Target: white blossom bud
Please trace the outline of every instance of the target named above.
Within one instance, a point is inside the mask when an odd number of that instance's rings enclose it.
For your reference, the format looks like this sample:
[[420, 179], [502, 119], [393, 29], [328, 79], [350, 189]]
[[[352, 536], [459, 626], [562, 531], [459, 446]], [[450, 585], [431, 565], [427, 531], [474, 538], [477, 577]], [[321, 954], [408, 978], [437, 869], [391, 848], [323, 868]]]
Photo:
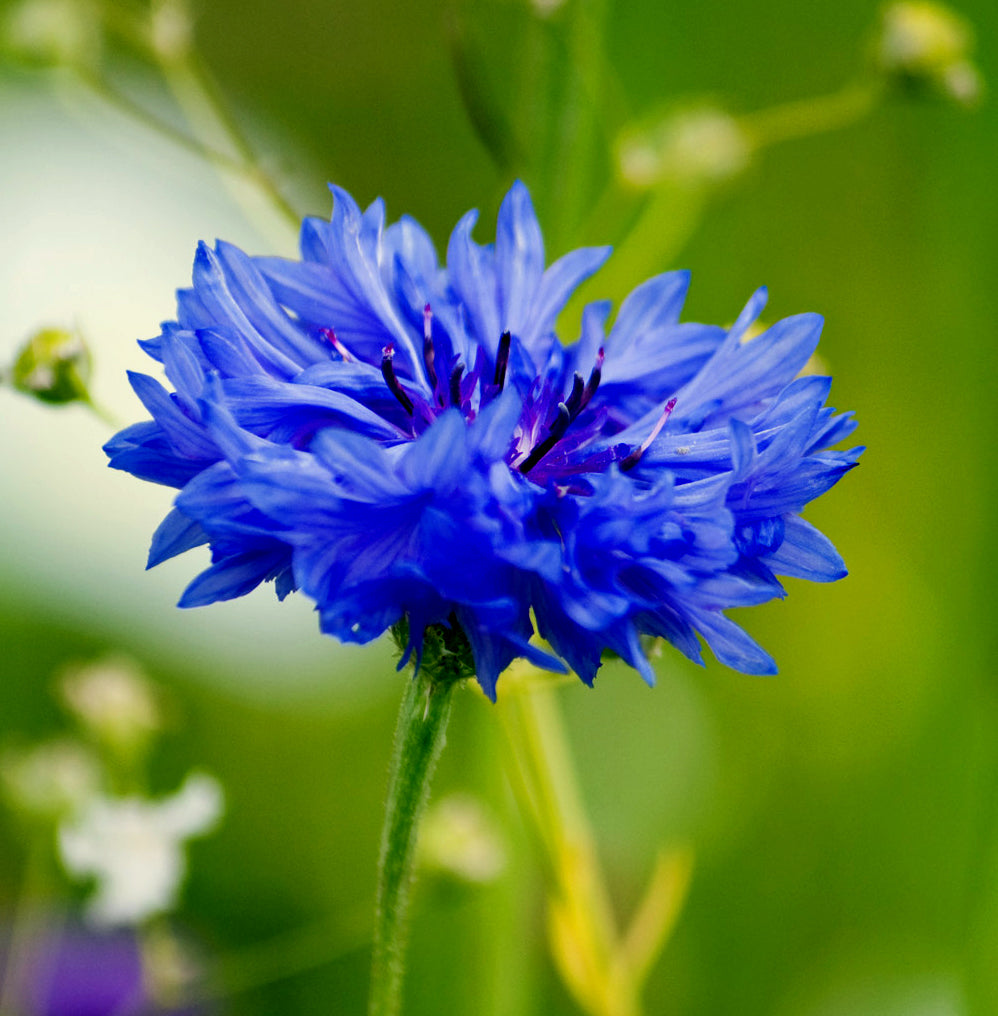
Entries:
[[68, 668], [61, 679], [59, 689], [63, 702], [85, 730], [97, 741], [119, 754], [131, 755], [144, 746], [162, 725], [158, 699], [152, 685], [134, 662], [124, 657], [109, 657], [87, 665]]
[[671, 113], [648, 124], [625, 131], [617, 146], [618, 171], [623, 180], [634, 187], [648, 188], [665, 179], [692, 182], [716, 183], [737, 175], [747, 167], [751, 156], [751, 143], [734, 117], [719, 108], [708, 106]]
[[875, 56], [877, 64], [884, 73], [904, 83], [930, 85], [961, 104], [971, 105], [980, 97], [982, 86], [980, 75], [970, 59], [973, 43], [973, 32], [966, 21], [946, 6], [924, 0], [902, 0], [885, 8], [876, 45]]
[[470, 795], [454, 794], [442, 799], [427, 810], [420, 829], [418, 850], [420, 863], [425, 867], [469, 883], [486, 883], [494, 881], [506, 866], [506, 852], [499, 832], [494, 821], [481, 803]]
[[7, 748], [0, 758], [0, 783], [11, 805], [34, 817], [53, 820], [79, 810], [96, 794], [100, 781], [100, 771], [96, 758], [84, 744], [68, 739], [55, 739], [27, 748]]

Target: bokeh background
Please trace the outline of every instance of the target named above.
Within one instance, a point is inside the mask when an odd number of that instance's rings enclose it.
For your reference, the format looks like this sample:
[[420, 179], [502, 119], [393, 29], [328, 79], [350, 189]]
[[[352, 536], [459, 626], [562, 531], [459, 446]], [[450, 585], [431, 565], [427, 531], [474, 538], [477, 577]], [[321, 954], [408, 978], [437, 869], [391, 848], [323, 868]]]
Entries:
[[[937, 98], [891, 95], [856, 124], [770, 146], [701, 202], [690, 197], [690, 222], [663, 242], [662, 260], [591, 282], [588, 295], [620, 297], [650, 271], [686, 266], [694, 273], [686, 319], [729, 322], [759, 283], [769, 285], [771, 318], [814, 309], [827, 317], [820, 353], [835, 377], [832, 404], [858, 412], [863, 464], [807, 513], [837, 544], [852, 574], [829, 588], [788, 581], [789, 598], [738, 618], [781, 664], [778, 678], [751, 678], [663, 653], [654, 691], [620, 665], [607, 664], [592, 691], [569, 683], [559, 693], [604, 864], [622, 915], [635, 904], [659, 845], [691, 844], [697, 865], [681, 920], [645, 991], [649, 1014], [769, 1016], [984, 1016], [998, 1011], [998, 714], [995, 553], [998, 110], [993, 100], [969, 111]], [[65, 725], [51, 690], [59, 666], [112, 649], [131, 653], [170, 693], [173, 721], [154, 758], [154, 789], [171, 790], [194, 764], [218, 775], [229, 806], [219, 832], [191, 846], [191, 874], [175, 921], [204, 954], [274, 978], [215, 1002], [216, 1011], [244, 1014], [363, 1013], [378, 834], [394, 717], [402, 687], [387, 644], [345, 649], [322, 637], [303, 598], [279, 605], [268, 588], [238, 602], [185, 613], [173, 606], [195, 567], [183, 557], [145, 575], [144, 554], [170, 494], [106, 470], [100, 448], [111, 428], [82, 407], [50, 408], [0, 390], [0, 737], [38, 738]], [[578, 240], [618, 240], [612, 206], [590, 217], [621, 126], [667, 104], [707, 96], [736, 115], [835, 91], [862, 71], [879, 8], [864, 0], [604, 4], [597, 33], [605, 58], [590, 57], [586, 32], [570, 33], [572, 2], [543, 16], [526, 2], [438, 3], [217, 0], [196, 6], [196, 43], [268, 167], [301, 211], [328, 215], [327, 179], [346, 186], [362, 204], [383, 195], [390, 215], [415, 214], [441, 246], [466, 208], [482, 209], [482, 240], [516, 171], [531, 184], [553, 257]], [[295, 234], [248, 186], [227, 187], [209, 165], [107, 105], [67, 72], [26, 66], [8, 55], [0, 70], [0, 361], [41, 324], [78, 325], [96, 354], [95, 396], [124, 422], [143, 416], [123, 377], [149, 363], [133, 343], [173, 315], [173, 289], [188, 282], [195, 241], [223, 237], [254, 253], [294, 254]], [[543, 866], [508, 790], [494, 710], [473, 691], [459, 696], [434, 794], [473, 793], [492, 811], [506, 846], [504, 874], [483, 888], [426, 876], [416, 896], [405, 1012], [505, 1016], [577, 1012], [544, 950]], [[181, 124], [156, 74], [113, 43], [103, 54], [123, 90]], [[564, 149], [549, 129], [577, 80], [597, 72], [606, 98]], [[982, 77], [998, 83], [998, 10], [992, 0], [960, 0], [960, 12], [975, 26]], [[0, 909], [14, 907], [23, 859], [16, 823], [0, 822]], [[484, 140], [467, 115], [468, 98], [488, 131]]]

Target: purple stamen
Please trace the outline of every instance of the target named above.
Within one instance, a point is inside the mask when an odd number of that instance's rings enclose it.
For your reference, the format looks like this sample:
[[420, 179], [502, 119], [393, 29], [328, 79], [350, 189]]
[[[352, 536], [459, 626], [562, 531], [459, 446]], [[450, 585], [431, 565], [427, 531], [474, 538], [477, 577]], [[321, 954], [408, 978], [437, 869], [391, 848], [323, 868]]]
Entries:
[[675, 407], [677, 401], [675, 397], [668, 400], [662, 413], [650, 434], [640, 446], [634, 450], [621, 461], [620, 466], [621, 471], [628, 471], [636, 466], [645, 452], [661, 431]]
[[432, 390], [436, 390], [438, 380], [434, 365], [435, 354], [432, 339], [432, 312], [431, 307], [428, 302], [424, 308], [424, 333], [423, 354], [429, 382]]
[[494, 379], [494, 384], [501, 389], [503, 388], [509, 359], [511, 342], [511, 333], [507, 330], [502, 333], [497, 352]]
[[601, 381], [602, 368], [605, 356], [603, 347], [600, 347], [597, 354], [596, 362], [594, 366], [584, 390], [578, 410], [579, 413], [587, 406], [595, 393]]
[[518, 467], [520, 472], [526, 474], [544, 457], [565, 433], [573, 418], [568, 407], [564, 402], [558, 404], [558, 415], [549, 429], [548, 436], [541, 442], [533, 448], [527, 458]]
[[332, 328], [323, 328], [319, 332], [340, 354], [344, 361], [351, 362], [356, 359], [347, 349], [338, 338]]
[[[532, 449], [527, 457], [518, 468], [522, 473], [526, 473], [538, 463], [565, 434], [569, 426], [588, 405], [599, 385], [601, 378], [601, 370], [604, 360], [604, 351], [602, 347], [598, 350], [596, 362], [590, 375], [588, 382], [583, 382], [583, 378], [578, 372], [574, 373], [572, 390], [564, 402], [558, 403], [558, 415], [550, 427], [547, 436]], [[656, 435], [664, 423], [664, 418], [658, 424], [652, 436]], [[675, 403], [674, 398], [665, 413], [666, 419]], [[637, 453], [639, 458], [646, 445]], [[636, 457], [631, 465], [638, 461]]]
[[389, 389], [409, 415], [413, 415], [414, 406], [411, 400], [401, 386], [394, 372], [393, 363], [395, 352], [393, 344], [391, 342], [383, 348], [383, 356], [381, 366], [381, 372]]
[[582, 399], [585, 389], [585, 385], [582, 376], [576, 371], [573, 380], [573, 387], [571, 392], [565, 402], [572, 420], [577, 416], [582, 407]]
[[449, 391], [451, 404], [459, 408], [461, 404], [461, 399], [460, 384], [465, 368], [463, 363], [459, 362], [450, 374], [449, 383]]

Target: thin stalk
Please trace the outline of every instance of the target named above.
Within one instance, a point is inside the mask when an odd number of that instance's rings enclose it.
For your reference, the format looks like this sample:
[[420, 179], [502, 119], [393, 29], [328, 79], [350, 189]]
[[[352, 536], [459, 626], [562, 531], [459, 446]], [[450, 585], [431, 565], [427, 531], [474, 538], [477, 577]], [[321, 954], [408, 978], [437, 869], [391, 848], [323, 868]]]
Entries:
[[78, 66], [73, 69], [78, 81], [86, 87], [96, 96], [126, 116], [189, 152], [212, 162], [232, 172], [255, 179], [257, 175], [256, 169], [225, 153], [208, 145], [178, 129], [113, 87], [90, 68]]
[[556, 161], [549, 167], [556, 181], [551, 191], [553, 204], [551, 248], [560, 253], [584, 218], [594, 184], [598, 146], [609, 143], [602, 135], [604, 126], [602, 113], [603, 93], [601, 75], [606, 65], [602, 55], [605, 0], [572, 0], [569, 6], [567, 31], [568, 63], [565, 73], [565, 94], [557, 125]]
[[[215, 139], [222, 138], [235, 152], [234, 161], [243, 167], [240, 175], [247, 177], [263, 195], [273, 209], [297, 231], [302, 216], [283, 195], [276, 183], [260, 165], [247, 139], [238, 125], [236, 117], [230, 112], [205, 71], [192, 58], [160, 59], [160, 68], [168, 85], [196, 135], [207, 143], [212, 151], [216, 150]], [[236, 188], [230, 187], [234, 196], [249, 214], [256, 214], [256, 210]], [[232, 158], [226, 158], [225, 162], [216, 162], [218, 169], [225, 170]]]
[[793, 101], [739, 117], [737, 121], [757, 149], [784, 141], [818, 134], [850, 126], [860, 120], [870, 112], [882, 94], [882, 89], [874, 82], [858, 82], [830, 95]]
[[599, 279], [602, 290], [620, 299], [641, 280], [656, 272], [669, 269], [700, 223], [708, 195], [706, 186], [699, 184], [682, 184], [664, 180], [648, 197], [637, 218], [615, 254], [601, 271]]
[[538, 681], [499, 697], [504, 723], [515, 763], [514, 786], [527, 814], [533, 819], [544, 850], [546, 866], [555, 889], [551, 904], [553, 944], [562, 975], [584, 1008], [595, 1016], [641, 1016], [640, 1003], [630, 986], [613, 977], [619, 938], [608, 891], [599, 865], [594, 837], [585, 812], [555, 692]]
[[177, 1006], [196, 1006], [206, 1002], [232, 998], [245, 993], [322, 967], [347, 954], [365, 947], [371, 940], [370, 907], [365, 905], [284, 933], [235, 953], [220, 957], [202, 977], [187, 986]]
[[[168, 51], [156, 46], [151, 29], [150, 14], [146, 6], [125, 0], [105, 0], [101, 4], [101, 16], [105, 24], [118, 38], [142, 57], [154, 63], [159, 69], [196, 136], [192, 138], [142, 109], [120, 94], [109, 96], [116, 105], [182, 146], [207, 158], [218, 170], [233, 174], [249, 183], [259, 191], [273, 210], [297, 230], [302, 217], [284, 195], [277, 183], [263, 167], [223, 92], [217, 85], [195, 49], [187, 46]], [[260, 212], [223, 172], [223, 180], [246, 213], [266, 230], [267, 223], [261, 221]]]
[[406, 923], [419, 820], [426, 803], [433, 770], [444, 743], [454, 681], [436, 679], [425, 665], [418, 675], [408, 682], [398, 717], [382, 835], [374, 935], [371, 988], [368, 1010], [369, 1016], [395, 1016], [400, 1010]]
[[48, 849], [45, 839], [38, 830], [32, 830], [29, 837], [22, 879], [11, 920], [6, 952], [0, 971], [0, 1014], [17, 1014], [26, 1004], [26, 994], [32, 963], [37, 960], [35, 952], [44, 939], [46, 931], [54, 931], [57, 927], [53, 914], [45, 912], [45, 901], [49, 885]]

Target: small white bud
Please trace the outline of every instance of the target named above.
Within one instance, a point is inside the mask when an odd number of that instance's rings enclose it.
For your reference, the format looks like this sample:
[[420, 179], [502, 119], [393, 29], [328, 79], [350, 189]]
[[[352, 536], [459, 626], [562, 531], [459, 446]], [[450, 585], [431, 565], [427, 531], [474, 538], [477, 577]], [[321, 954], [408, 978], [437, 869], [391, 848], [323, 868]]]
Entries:
[[633, 187], [647, 188], [665, 179], [689, 182], [717, 183], [734, 176], [746, 169], [751, 157], [751, 143], [734, 117], [717, 107], [702, 107], [670, 113], [648, 125], [625, 131], [617, 146], [618, 170], [622, 179]]
[[109, 657], [88, 665], [69, 668], [64, 673], [59, 686], [62, 700], [81, 725], [95, 740], [119, 753], [131, 754], [143, 746], [162, 726], [158, 698], [151, 684], [134, 662], [124, 657]]
[[506, 864], [506, 851], [494, 821], [481, 803], [471, 795], [456, 794], [443, 798], [428, 809], [421, 826], [418, 845], [420, 863], [426, 868], [449, 875], [465, 882], [482, 884], [492, 882], [501, 874]]
[[8, 748], [0, 758], [0, 779], [5, 795], [14, 806], [35, 817], [54, 820], [79, 810], [96, 794], [100, 781], [99, 765], [93, 754], [84, 744], [68, 739], [56, 739], [28, 748]]
[[538, 16], [544, 18], [551, 16], [564, 5], [565, 0], [530, 0], [531, 5]]
[[979, 99], [983, 88], [980, 74], [970, 59], [974, 41], [971, 26], [950, 8], [927, 0], [902, 0], [885, 8], [876, 45], [875, 60], [883, 72], [904, 82], [928, 84], [962, 105], [971, 105]]
[[100, 47], [99, 17], [87, 0], [23, 0], [10, 8], [3, 19], [0, 31], [3, 47], [16, 58], [38, 63], [56, 65], [80, 65], [94, 62]]
[[150, 35], [152, 47], [158, 56], [166, 62], [174, 62], [188, 55], [192, 47], [193, 33], [193, 24], [187, 5], [181, 0], [162, 0], [153, 6], [150, 24]]

